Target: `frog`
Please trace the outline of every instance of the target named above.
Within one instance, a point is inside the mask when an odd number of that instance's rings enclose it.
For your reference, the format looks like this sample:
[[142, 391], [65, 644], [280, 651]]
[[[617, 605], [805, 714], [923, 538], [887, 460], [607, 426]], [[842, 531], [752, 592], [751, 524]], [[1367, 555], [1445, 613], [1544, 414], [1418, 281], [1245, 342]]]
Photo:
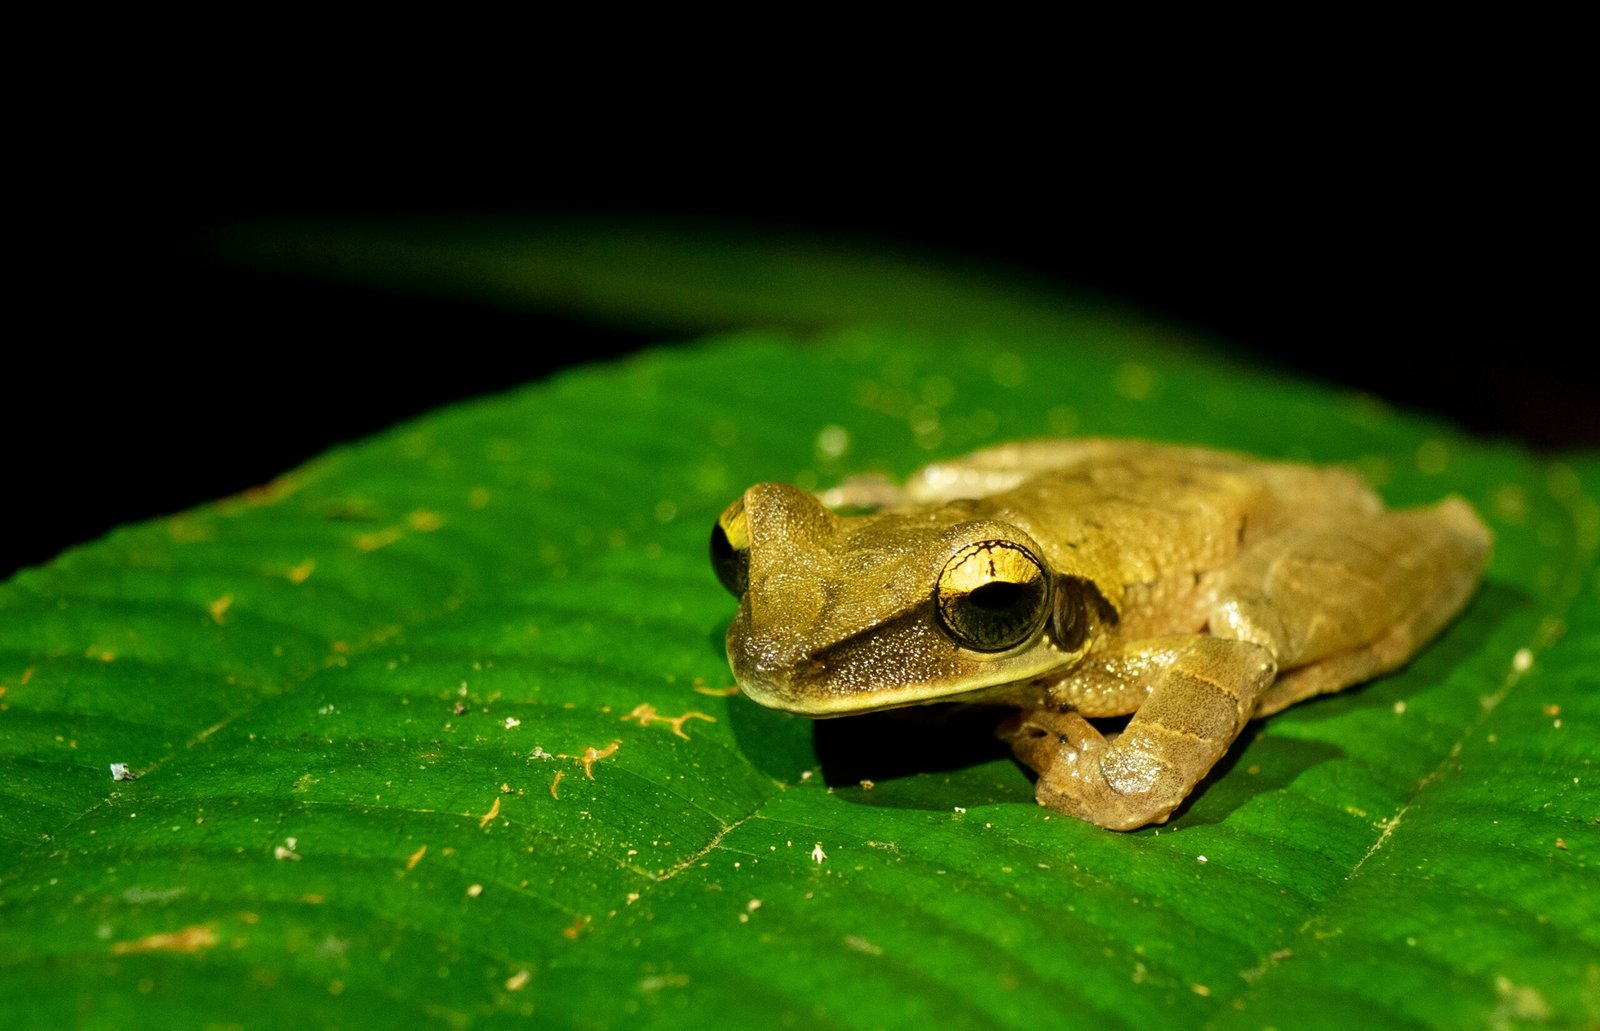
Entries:
[[774, 481], [750, 486], [720, 514], [711, 532], [710, 564], [739, 605], [724, 638], [729, 666], [742, 693], [762, 706], [817, 719], [934, 703], [973, 702], [973, 710], [1009, 712], [996, 733], [1035, 775], [1034, 798], [1050, 810], [1117, 831], [1167, 822], [1248, 725], [1301, 701], [1363, 683], [1403, 666], [1461, 612], [1476, 590], [1491, 550], [1491, 533], [1470, 503], [1454, 494], [1422, 508], [1387, 508], [1366, 480], [1350, 468], [1294, 462], [1199, 446], [1112, 437], [1011, 441], [924, 466], [899, 485], [882, 477], [856, 477], [818, 495]]

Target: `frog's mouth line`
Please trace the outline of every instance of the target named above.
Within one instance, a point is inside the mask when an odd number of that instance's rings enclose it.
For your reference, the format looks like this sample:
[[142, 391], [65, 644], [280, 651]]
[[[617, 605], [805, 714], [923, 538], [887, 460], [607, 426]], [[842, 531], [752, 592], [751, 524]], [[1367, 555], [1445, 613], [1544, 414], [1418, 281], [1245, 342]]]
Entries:
[[891, 709], [956, 701], [980, 703], [1008, 702], [1022, 705], [1031, 696], [1042, 694], [1036, 677], [1020, 680], [1011, 680], [981, 688], [964, 687], [936, 693], [917, 685], [863, 695], [840, 694], [806, 698], [794, 698], [740, 680], [740, 687], [745, 695], [764, 707], [814, 718], [832, 718], [866, 714]]

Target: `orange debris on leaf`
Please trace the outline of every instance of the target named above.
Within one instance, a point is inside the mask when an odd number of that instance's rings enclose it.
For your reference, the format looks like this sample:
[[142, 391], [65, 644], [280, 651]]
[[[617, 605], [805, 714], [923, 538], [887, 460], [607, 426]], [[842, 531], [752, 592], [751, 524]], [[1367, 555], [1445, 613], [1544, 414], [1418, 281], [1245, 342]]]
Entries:
[[661, 715], [650, 705], [646, 703], [639, 705], [621, 719], [625, 721], [637, 718], [642, 727], [654, 722], [664, 722], [670, 724], [675, 735], [687, 741], [688, 736], [682, 729], [683, 723], [690, 719], [699, 719], [709, 722], [716, 722], [713, 716], [697, 712], [688, 712], [676, 717], [669, 717]]
[[479, 823], [480, 828], [486, 827], [491, 821], [499, 815], [501, 804], [501, 798], [497, 795], [494, 799], [490, 809], [480, 818]]
[[175, 932], [151, 934], [139, 939], [113, 943], [112, 954], [119, 955], [160, 951], [173, 951], [194, 953], [217, 944], [218, 940], [213, 924], [191, 926]]

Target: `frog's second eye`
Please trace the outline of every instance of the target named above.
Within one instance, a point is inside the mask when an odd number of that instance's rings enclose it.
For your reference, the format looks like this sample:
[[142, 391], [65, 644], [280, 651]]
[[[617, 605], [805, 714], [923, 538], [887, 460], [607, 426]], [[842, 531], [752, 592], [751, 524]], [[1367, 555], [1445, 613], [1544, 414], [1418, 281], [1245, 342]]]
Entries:
[[748, 586], [749, 552], [749, 538], [748, 521], [741, 498], [729, 506], [718, 519], [712, 530], [710, 541], [710, 558], [718, 579], [728, 591], [736, 597], [742, 597]]
[[943, 568], [935, 589], [935, 602], [940, 622], [953, 639], [965, 647], [982, 652], [1004, 651], [1025, 643], [1041, 630], [1049, 609], [1049, 583], [1041, 562], [1030, 551], [1008, 541], [990, 540], [969, 545], [957, 553]]

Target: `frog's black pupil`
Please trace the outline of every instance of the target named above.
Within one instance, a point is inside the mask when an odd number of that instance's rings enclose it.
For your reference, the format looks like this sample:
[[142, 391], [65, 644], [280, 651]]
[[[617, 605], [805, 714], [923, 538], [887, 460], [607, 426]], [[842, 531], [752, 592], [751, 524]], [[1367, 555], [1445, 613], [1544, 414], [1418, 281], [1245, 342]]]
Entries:
[[1025, 600], [1025, 586], [1014, 582], [996, 581], [980, 585], [968, 595], [969, 602], [982, 609], [993, 612], [1000, 612], [1013, 608]]

